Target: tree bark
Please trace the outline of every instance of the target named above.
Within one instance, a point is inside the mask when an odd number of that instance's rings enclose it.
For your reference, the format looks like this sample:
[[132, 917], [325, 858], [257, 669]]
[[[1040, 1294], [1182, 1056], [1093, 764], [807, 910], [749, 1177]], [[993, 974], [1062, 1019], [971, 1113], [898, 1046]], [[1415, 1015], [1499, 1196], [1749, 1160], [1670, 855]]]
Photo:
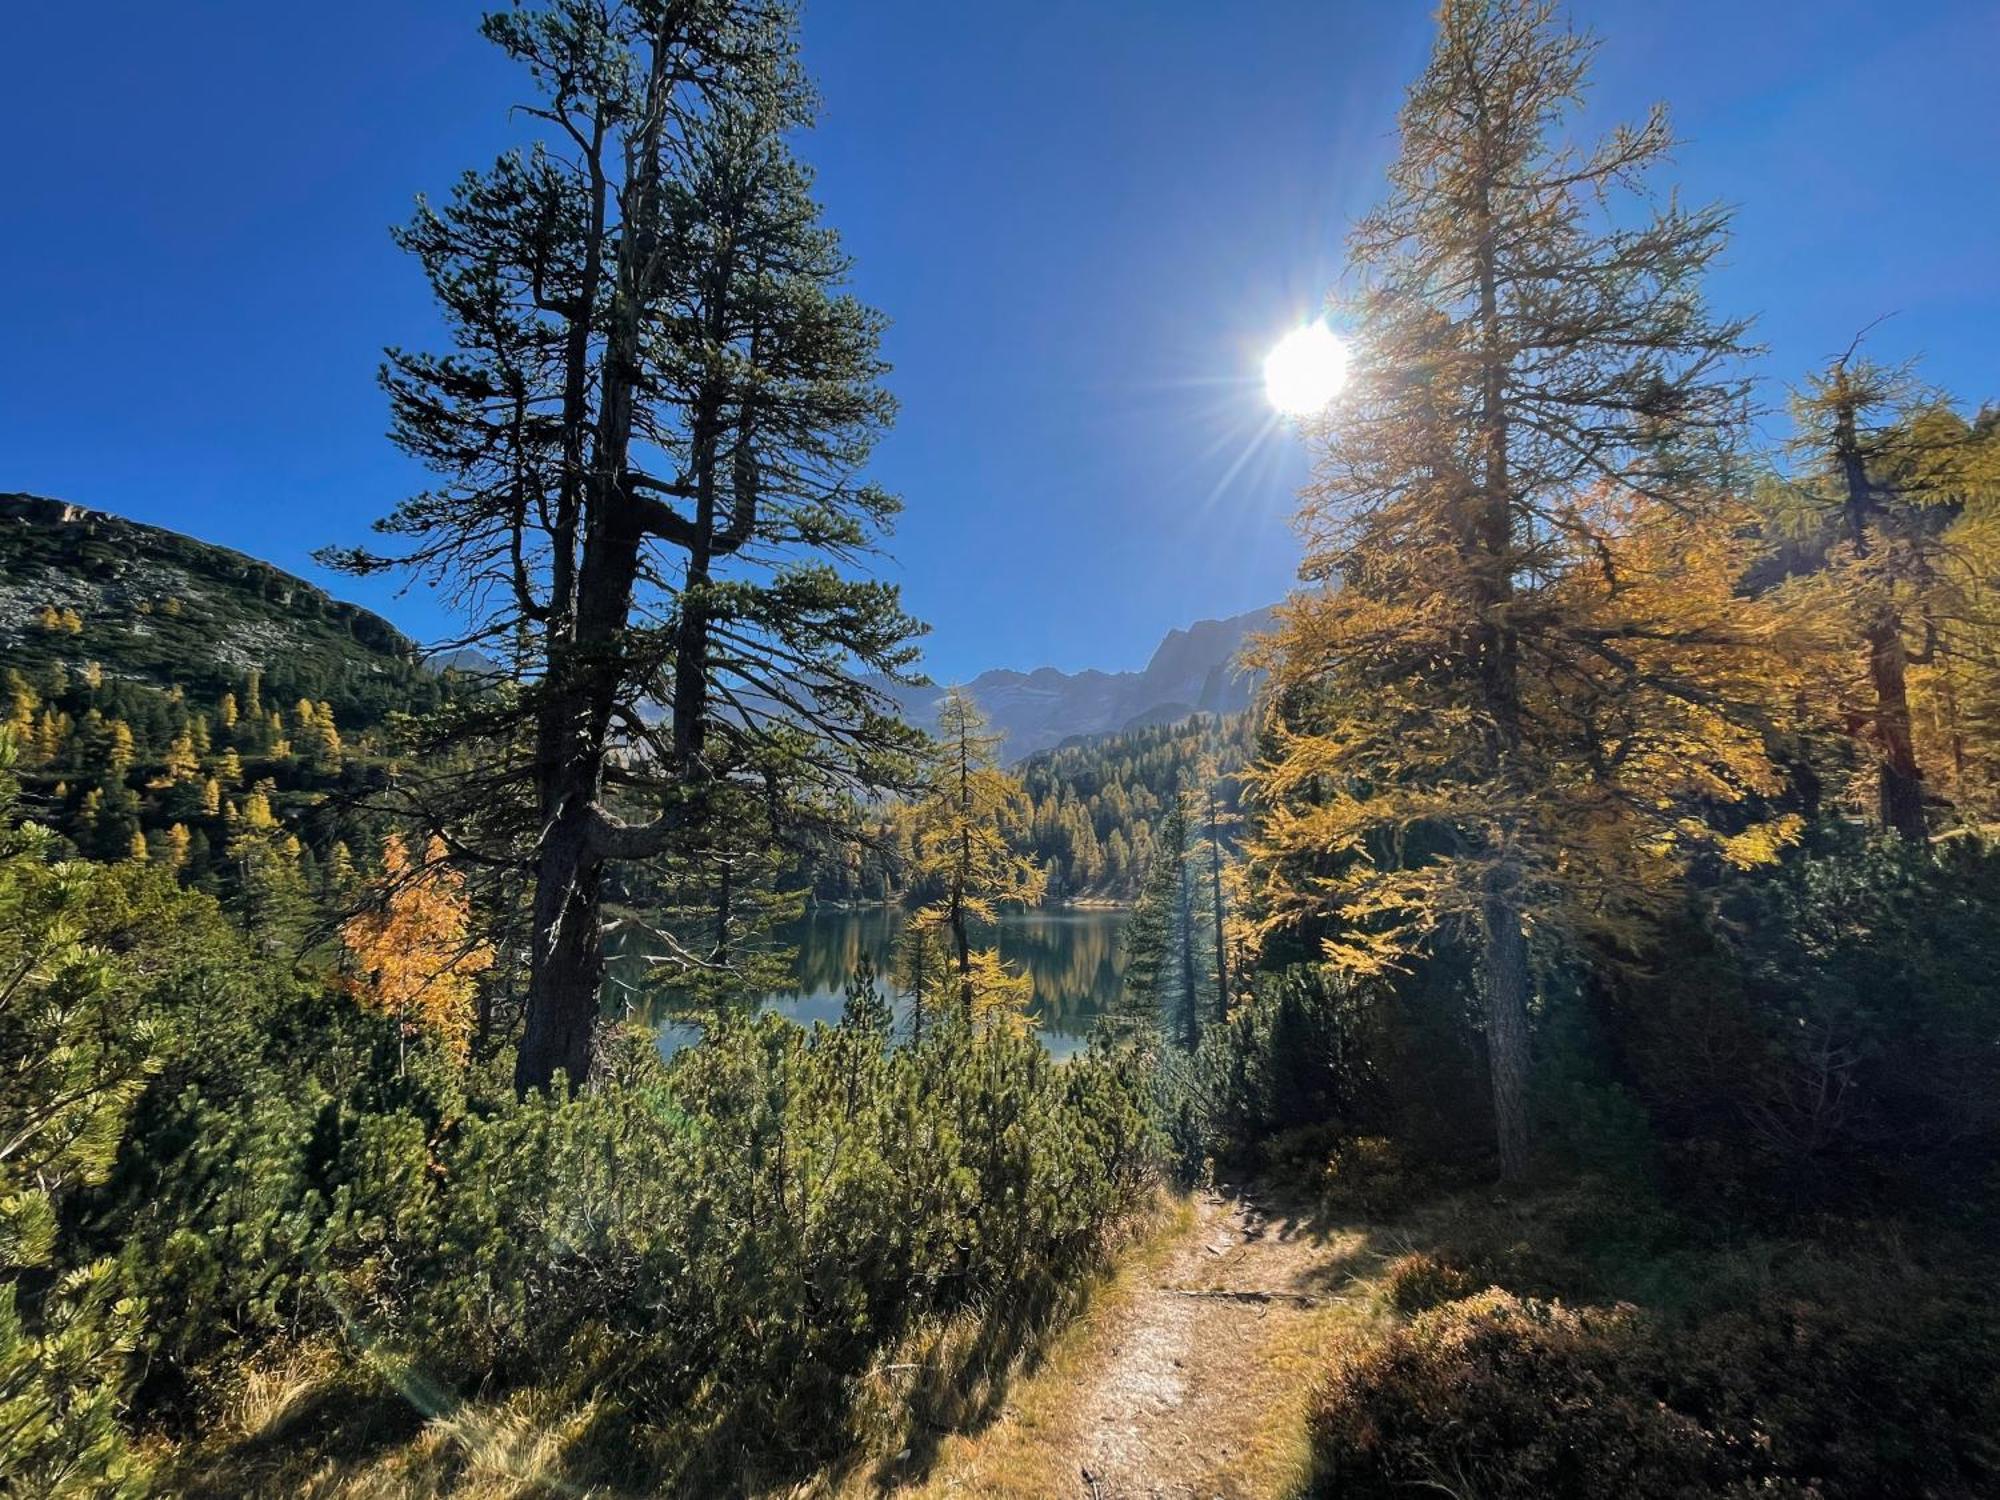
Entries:
[[[1508, 612], [1514, 596], [1513, 509], [1506, 388], [1509, 358], [1499, 309], [1497, 245], [1490, 203], [1482, 197], [1482, 223], [1477, 255], [1481, 346], [1483, 466], [1473, 527], [1471, 570], [1478, 620], [1475, 632], [1481, 701], [1489, 724], [1490, 775], [1510, 777], [1521, 742], [1518, 645]], [[1527, 1041], [1528, 972], [1524, 935], [1514, 893], [1518, 880], [1502, 833], [1497, 862], [1487, 875], [1484, 897], [1486, 1024], [1497, 1139], [1503, 1180], [1517, 1180], [1527, 1169], [1531, 1141], [1526, 1102], [1530, 1062]]]
[[1907, 654], [1899, 619], [1886, 610], [1867, 633], [1870, 678], [1876, 700], [1875, 723], [1880, 761], [1878, 789], [1879, 811], [1882, 824], [1908, 843], [1923, 845], [1928, 837], [1922, 776], [1914, 748], [1906, 679]]
[[[526, 1025], [514, 1075], [517, 1092], [550, 1088], [559, 1072], [581, 1087], [589, 1075], [604, 966], [601, 899], [605, 851], [596, 841], [609, 729], [621, 690], [618, 642], [629, 621], [645, 531], [642, 509], [631, 487], [628, 467], [645, 312], [656, 239], [661, 140], [676, 75], [664, 21], [650, 60], [645, 124], [627, 146], [611, 303], [604, 316], [604, 351], [594, 423], [586, 424], [575, 402], [578, 352], [588, 348], [592, 307], [581, 307], [582, 335], [569, 351], [565, 406], [566, 454], [580, 453], [582, 428], [591, 430], [590, 462], [581, 476], [565, 476], [565, 513], [583, 526], [571, 620], [552, 614], [548, 667], [537, 727], [537, 778], [540, 821]], [[611, 232], [603, 223], [602, 132], [592, 149], [593, 201], [589, 263], [596, 268]]]
[[515, 1082], [518, 1092], [550, 1088], [558, 1074], [567, 1074], [573, 1087], [582, 1085], [589, 1073], [605, 962], [599, 911], [603, 862], [591, 853], [584, 819], [572, 816], [549, 831], [538, 855], [534, 904], [532, 967], [525, 1031], [517, 1056]]
[[[1878, 808], [1882, 824], [1910, 844], [1924, 844], [1928, 838], [1921, 769], [1915, 753], [1906, 678], [1907, 655], [1900, 616], [1886, 597], [1865, 630], [1869, 677], [1874, 699], [1874, 727], [1878, 761]], [[1868, 476], [1857, 429], [1857, 414], [1853, 400], [1843, 395], [1835, 415], [1835, 445], [1846, 490], [1846, 517], [1849, 539], [1858, 560], [1869, 557], [1875, 512], [1873, 483]], [[1843, 369], [1841, 391], [1847, 390]]]
[[1530, 1155], [1530, 1131], [1527, 1110], [1530, 1057], [1528, 1041], [1529, 974], [1525, 939], [1518, 910], [1497, 885], [1490, 885], [1484, 909], [1485, 942], [1482, 967], [1487, 1015], [1486, 1027], [1498, 1149], [1503, 1180], [1517, 1181], [1527, 1172]]

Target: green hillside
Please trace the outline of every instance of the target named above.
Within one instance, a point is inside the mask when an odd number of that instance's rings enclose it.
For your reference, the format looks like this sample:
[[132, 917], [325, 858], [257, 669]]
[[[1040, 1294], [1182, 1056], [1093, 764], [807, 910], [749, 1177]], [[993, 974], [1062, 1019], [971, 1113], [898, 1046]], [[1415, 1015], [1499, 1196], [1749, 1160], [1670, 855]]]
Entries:
[[389, 717], [435, 707], [446, 684], [390, 624], [266, 563], [175, 533], [53, 500], [17, 494], [0, 497], [0, 642], [8, 662], [0, 697], [17, 749], [16, 768], [33, 814], [84, 853], [103, 859], [145, 859], [170, 866], [185, 884], [251, 898], [277, 918], [372, 857], [382, 826], [360, 808], [387, 777]]
[[266, 695], [285, 704], [302, 697], [330, 702], [343, 725], [373, 725], [391, 711], [434, 700], [436, 678], [420, 664], [415, 646], [383, 619], [261, 561], [180, 534], [55, 500], [17, 493], [0, 495], [0, 643], [13, 667], [34, 675], [60, 662], [73, 671], [96, 660], [107, 677], [182, 691], [206, 701], [241, 685], [251, 670], [261, 671]]

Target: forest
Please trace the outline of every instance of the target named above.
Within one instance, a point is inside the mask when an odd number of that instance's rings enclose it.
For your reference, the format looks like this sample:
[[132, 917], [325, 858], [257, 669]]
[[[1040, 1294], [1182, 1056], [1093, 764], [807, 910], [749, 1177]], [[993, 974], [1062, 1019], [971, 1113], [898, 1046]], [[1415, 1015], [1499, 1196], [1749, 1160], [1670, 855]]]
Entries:
[[[1751, 378], [1756, 313], [1710, 297], [1733, 217], [1680, 171], [1666, 107], [1591, 92], [1598, 41], [1549, 0], [1445, 0], [1325, 316], [1347, 342], [1342, 386], [1291, 417], [1312, 472], [1295, 505], [1299, 584], [1248, 654], [1254, 708], [1057, 746], [1008, 769], [973, 697], [946, 686], [934, 733], [901, 722], [882, 685], [923, 683], [922, 626], [878, 567], [904, 503], [870, 478], [895, 412], [883, 336], [804, 159], [819, 103], [784, 0], [523, 0], [479, 24], [516, 83], [529, 139], [420, 202], [394, 236], [442, 320], [436, 348], [389, 348], [380, 373], [393, 443], [430, 478], [326, 566], [433, 590], [460, 625], [428, 651], [278, 572], [21, 499], [0, 519], [10, 620], [0, 734], [0, 1495], [27, 1497], [1021, 1496], [1974, 1497], [2000, 1493], [2000, 509], [2000, 404], [1930, 384], [1886, 323], [1822, 330], [1831, 357], [1777, 394]], [[1001, 916], [1066, 903], [1124, 904], [1122, 994], [1082, 1052], [1057, 1062], [1034, 1036], [1034, 973], [1000, 957]], [[759, 1005], [791, 960], [778, 934], [809, 902], [900, 907], [894, 959], [854, 966], [837, 1023], [798, 1024]], [[636, 964], [700, 1035], [675, 1049], [607, 996], [607, 972]], [[1586, 132], [1586, 101], [1635, 122]]]

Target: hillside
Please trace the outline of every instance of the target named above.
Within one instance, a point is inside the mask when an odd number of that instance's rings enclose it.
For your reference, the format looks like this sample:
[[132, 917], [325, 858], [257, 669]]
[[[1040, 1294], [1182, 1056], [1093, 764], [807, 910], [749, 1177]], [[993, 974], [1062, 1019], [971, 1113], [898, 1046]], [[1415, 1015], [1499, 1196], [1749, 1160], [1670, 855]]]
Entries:
[[[1109, 672], [1089, 669], [1069, 674], [1048, 666], [1027, 672], [1003, 669], [984, 671], [965, 686], [995, 730], [1004, 734], [1001, 754], [1008, 763], [1019, 762], [1068, 740], [1178, 722], [1197, 712], [1227, 716], [1248, 708], [1254, 687], [1252, 676], [1239, 668], [1235, 659], [1250, 636], [1269, 627], [1273, 611], [1264, 609], [1168, 631], [1142, 671]], [[909, 722], [931, 729], [943, 688], [890, 689]]]
[[[1021, 793], [999, 818], [999, 830], [1011, 851], [1029, 858], [1043, 871], [1049, 901], [1130, 902], [1136, 898], [1154, 857], [1162, 820], [1176, 790], [1208, 785], [1212, 773], [1223, 823], [1232, 826], [1240, 811], [1240, 773], [1253, 757], [1255, 724], [1249, 715], [1239, 713], [1226, 716], [1190, 715], [1101, 735], [1077, 737], [1031, 755], [1015, 767]], [[885, 900], [902, 891], [911, 855], [891, 820], [873, 848], [861, 856], [848, 847], [824, 850], [808, 864], [814, 898], [832, 902]]]
[[301, 697], [330, 702], [343, 726], [367, 724], [433, 695], [433, 677], [419, 662], [416, 647], [385, 620], [266, 563], [184, 535], [56, 500], [18, 493], [0, 495], [0, 644], [13, 668], [37, 677], [59, 662], [73, 671], [94, 660], [108, 679], [181, 690], [206, 702], [239, 687], [253, 669], [261, 674], [266, 695], [286, 705]]
[[258, 902], [277, 930], [303, 921], [303, 900], [343, 882], [357, 863], [370, 861], [386, 825], [360, 806], [387, 774], [391, 716], [434, 708], [448, 680], [423, 665], [414, 646], [385, 621], [266, 563], [180, 534], [50, 499], [0, 495], [0, 644], [7, 656], [0, 697], [15, 744], [14, 767], [36, 815], [88, 856], [161, 862], [190, 885]]

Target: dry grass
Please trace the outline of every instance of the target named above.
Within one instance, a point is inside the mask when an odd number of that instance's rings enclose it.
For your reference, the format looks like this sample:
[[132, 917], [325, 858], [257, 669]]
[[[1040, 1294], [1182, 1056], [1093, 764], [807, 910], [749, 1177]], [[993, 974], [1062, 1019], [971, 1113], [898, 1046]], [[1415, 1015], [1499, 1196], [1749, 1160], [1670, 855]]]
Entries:
[[[1382, 1258], [1366, 1230], [1331, 1227], [1246, 1198], [1162, 1196], [1132, 1227], [1110, 1270], [1006, 1321], [964, 1317], [914, 1333], [864, 1382], [854, 1437], [879, 1459], [790, 1491], [791, 1499], [1008, 1500], [1135, 1500], [1139, 1496], [1277, 1500], [1295, 1492], [1307, 1471], [1306, 1403], [1341, 1351], [1394, 1323], [1376, 1277]], [[536, 1390], [450, 1408], [426, 1398], [420, 1382], [389, 1367], [358, 1377], [335, 1349], [299, 1349], [282, 1365], [246, 1369], [235, 1382], [212, 1434], [195, 1453], [176, 1455], [166, 1492], [200, 1500], [249, 1495], [358, 1500], [627, 1500], [611, 1487], [587, 1482], [598, 1409], [574, 1393]], [[1195, 1293], [1278, 1292], [1273, 1302]]]
[[[496, 1401], [451, 1402], [414, 1373], [378, 1355], [366, 1373], [332, 1345], [290, 1350], [282, 1363], [247, 1367], [227, 1383], [216, 1419], [194, 1448], [156, 1450], [168, 1476], [163, 1492], [196, 1500], [270, 1495], [320, 1500], [640, 1500], [602, 1482], [600, 1409], [576, 1391], [528, 1388]], [[1124, 1229], [1115, 1270], [1067, 1287], [1053, 1286], [1003, 1317], [966, 1315], [919, 1329], [887, 1355], [858, 1392], [852, 1437], [874, 1463], [800, 1487], [797, 1496], [855, 1496], [887, 1492], [898, 1477], [948, 1466], [986, 1441], [986, 1431], [1022, 1418], [1018, 1395], [1025, 1379], [1036, 1393], [1025, 1412], [1029, 1426], [1059, 1419], [1062, 1392], [1094, 1367], [1088, 1331], [1145, 1284], [1147, 1272], [1185, 1235], [1195, 1215], [1187, 1199], [1165, 1195]], [[1006, 1493], [1049, 1494], [1030, 1485]]]
[[611, 1500], [609, 1492], [575, 1485], [565, 1478], [571, 1456], [586, 1447], [597, 1409], [536, 1390], [522, 1391], [501, 1402], [467, 1403], [447, 1410], [410, 1373], [385, 1366], [362, 1375], [332, 1346], [312, 1345], [290, 1350], [282, 1363], [248, 1366], [229, 1384], [218, 1419], [198, 1446], [177, 1452], [165, 1451], [164, 1492], [191, 1500], [222, 1500], [248, 1496], [332, 1500]]
[[[1110, 1344], [1123, 1327], [1131, 1307], [1196, 1222], [1195, 1204], [1183, 1196], [1162, 1195], [1110, 1272], [1088, 1285], [1081, 1313], [1052, 1338], [1038, 1363], [1013, 1386], [1008, 1401], [989, 1426], [939, 1435], [927, 1475], [903, 1483], [909, 1461], [885, 1463], [802, 1493], [854, 1500], [890, 1493], [915, 1497], [981, 1494], [1039, 1500], [1073, 1491], [1076, 1472], [1062, 1472], [1065, 1439], [1074, 1434], [1077, 1391], [1105, 1361]], [[995, 1475], [993, 1489], [965, 1489], [964, 1475]]]

